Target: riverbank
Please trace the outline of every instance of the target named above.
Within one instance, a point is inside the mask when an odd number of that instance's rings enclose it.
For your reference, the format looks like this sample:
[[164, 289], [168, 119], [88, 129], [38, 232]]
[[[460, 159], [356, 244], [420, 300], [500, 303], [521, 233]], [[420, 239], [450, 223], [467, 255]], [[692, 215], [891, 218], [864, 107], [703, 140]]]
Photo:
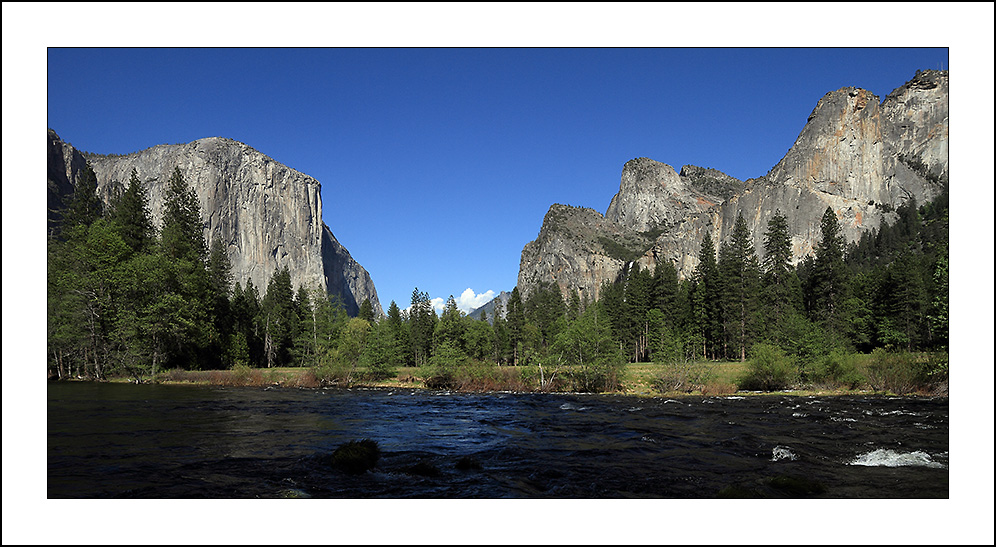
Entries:
[[[679, 377], [676, 381], [674, 368], [654, 363], [631, 363], [624, 366], [618, 388], [604, 393], [646, 397], [673, 396], [739, 396], [783, 394], [798, 396], [835, 396], [891, 393], [887, 391], [877, 391], [866, 385], [851, 387], [828, 384], [798, 384], [785, 389], [771, 391], [739, 390], [737, 383], [747, 369], [747, 362], [702, 362], [694, 364], [694, 370], [685, 370], [689, 376], [680, 389], [667, 389], [667, 385], [683, 382]], [[109, 382], [242, 387], [277, 387], [286, 388], [357, 387], [396, 389], [428, 389], [424, 375], [427, 370], [416, 367], [400, 367], [394, 376], [377, 379], [369, 378], [363, 370], [358, 370], [348, 384], [323, 382], [318, 377], [314, 369], [305, 367], [280, 367], [260, 369], [242, 367], [237, 369], [200, 371], [171, 370], [139, 379], [132, 377], [108, 378]], [[549, 382], [543, 390], [535, 377], [539, 375], [537, 367], [520, 367], [504, 366], [495, 368], [488, 380], [452, 386], [453, 391], [477, 392], [570, 392], [563, 385]], [[939, 389], [913, 393], [919, 395], [947, 396], [947, 383]]]

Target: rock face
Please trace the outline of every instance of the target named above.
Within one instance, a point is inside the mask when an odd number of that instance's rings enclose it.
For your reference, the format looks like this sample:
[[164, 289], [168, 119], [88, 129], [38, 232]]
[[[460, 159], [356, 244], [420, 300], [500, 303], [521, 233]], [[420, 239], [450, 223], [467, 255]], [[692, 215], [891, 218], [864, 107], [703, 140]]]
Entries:
[[[612, 279], [629, 259], [649, 269], [665, 259], [675, 264], [683, 278], [694, 273], [702, 240], [707, 232], [718, 245], [729, 238], [738, 215], [744, 215], [759, 256], [763, 255], [763, 236], [769, 220], [778, 210], [788, 218], [795, 262], [811, 253], [820, 237], [819, 222], [828, 205], [836, 212], [847, 241], [856, 241], [861, 234], [895, 218], [894, 208], [911, 198], [922, 204], [944, 192], [948, 175], [948, 75], [946, 71], [923, 71], [882, 100], [866, 90], [850, 87], [827, 93], [817, 104], [791, 149], [765, 176], [743, 182], [715, 170], [685, 165], [677, 175], [671, 167], [642, 157], [625, 164], [619, 189], [604, 216], [590, 209], [578, 214], [555, 204], [547, 214], [538, 238], [523, 248], [518, 281], [520, 292], [527, 294], [541, 281], [556, 281], [564, 293], [575, 291], [595, 297], [603, 281]], [[611, 240], [621, 244], [627, 252], [608, 244], [592, 244]], [[565, 214], [573, 221], [559, 222]]]
[[234, 280], [244, 285], [250, 280], [263, 293], [274, 272], [287, 266], [294, 286], [316, 287], [341, 298], [349, 313], [355, 315], [364, 299], [369, 298], [376, 314], [383, 314], [371, 277], [349, 254], [323, 222], [320, 183], [313, 178], [288, 167], [242, 143], [226, 138], [206, 138], [185, 144], [156, 146], [136, 153], [121, 156], [83, 155], [64, 142], [49, 129], [49, 165], [50, 209], [53, 205], [52, 186], [64, 191], [67, 184], [73, 183], [88, 158], [97, 176], [98, 193], [107, 202], [116, 190], [126, 187], [133, 168], [146, 189], [154, 225], [161, 228], [165, 190], [171, 173], [176, 166], [199, 197], [207, 244], [219, 238], [229, 252]]

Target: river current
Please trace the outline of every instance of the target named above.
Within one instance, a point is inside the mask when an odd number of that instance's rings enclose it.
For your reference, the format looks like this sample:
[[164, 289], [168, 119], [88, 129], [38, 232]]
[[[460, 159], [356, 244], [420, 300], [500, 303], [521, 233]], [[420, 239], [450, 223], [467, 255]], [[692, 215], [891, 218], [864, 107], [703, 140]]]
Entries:
[[[949, 498], [949, 399], [866, 396], [813, 397], [760, 395], [717, 397], [647, 398], [613, 395], [488, 393], [470, 394], [423, 390], [357, 389], [349, 390], [141, 385], [94, 383], [50, 383], [48, 387], [47, 490], [49, 498], [680, 498], [753, 497], [778, 498]], [[382, 453], [373, 471], [351, 475], [328, 465], [329, 455], [344, 443], [364, 439], [376, 440]]]

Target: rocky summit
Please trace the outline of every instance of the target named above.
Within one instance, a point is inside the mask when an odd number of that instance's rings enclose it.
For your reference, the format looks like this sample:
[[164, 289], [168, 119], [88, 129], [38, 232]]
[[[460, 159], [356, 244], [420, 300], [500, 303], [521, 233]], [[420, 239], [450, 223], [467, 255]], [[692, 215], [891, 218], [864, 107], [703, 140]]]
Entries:
[[161, 228], [165, 191], [170, 174], [176, 166], [199, 198], [207, 245], [220, 238], [228, 251], [234, 280], [244, 285], [250, 280], [263, 294], [273, 273], [287, 266], [295, 287], [317, 288], [340, 298], [351, 315], [355, 315], [364, 299], [369, 299], [377, 316], [383, 314], [371, 276], [337, 240], [322, 218], [321, 185], [316, 179], [288, 167], [241, 142], [219, 137], [205, 138], [187, 144], [161, 145], [127, 155], [84, 154], [62, 140], [53, 129], [48, 130], [48, 196], [50, 225], [58, 221], [58, 211], [71, 191], [88, 160], [97, 176], [97, 192], [107, 204], [113, 194], [127, 186], [133, 168], [145, 188], [154, 225]]
[[604, 215], [591, 209], [553, 205], [545, 217], [537, 239], [527, 244], [522, 252], [517, 286], [524, 297], [543, 282], [557, 283], [565, 297], [575, 292], [583, 298], [597, 299], [602, 282], [613, 280], [628, 261], [653, 269], [659, 261], [672, 261], [683, 278], [691, 275], [698, 264], [698, 255], [704, 235], [710, 234], [717, 247], [729, 238], [738, 215], [745, 217], [759, 255], [763, 255], [763, 237], [769, 220], [779, 210], [788, 220], [796, 263], [812, 253], [820, 235], [820, 219], [828, 206], [837, 214], [847, 241], [855, 242], [862, 234], [896, 218], [895, 208], [911, 198], [923, 204], [944, 192], [948, 178], [948, 71], [918, 71], [912, 79], [882, 99], [863, 89], [848, 87], [827, 93], [817, 103], [790, 150], [766, 175], [742, 182], [715, 169], [684, 165], [678, 174], [671, 166], [646, 158], [637, 158], [624, 164], [618, 193], [613, 197]]

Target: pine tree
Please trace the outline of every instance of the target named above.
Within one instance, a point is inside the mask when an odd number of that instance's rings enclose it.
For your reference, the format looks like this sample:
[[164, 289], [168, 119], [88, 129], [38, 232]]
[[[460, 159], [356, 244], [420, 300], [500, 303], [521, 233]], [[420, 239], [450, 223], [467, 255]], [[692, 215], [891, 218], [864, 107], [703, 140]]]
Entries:
[[112, 219], [125, 243], [135, 252], [145, 252], [150, 250], [155, 237], [155, 230], [152, 222], [146, 194], [135, 169], [132, 169], [128, 185], [125, 191], [114, 201]]
[[292, 316], [295, 312], [293, 306], [293, 291], [289, 271], [286, 266], [274, 273], [267, 287], [266, 293], [262, 300], [260, 321], [263, 328], [262, 333], [264, 342], [265, 360], [267, 367], [279, 366], [289, 361], [289, 351], [293, 338], [293, 329]]
[[435, 326], [433, 337], [433, 347], [437, 348], [445, 342], [449, 342], [463, 351], [463, 335], [465, 330], [465, 326], [462, 320], [463, 314], [457, 307], [454, 296], [450, 295], [445, 304], [438, 322]]
[[358, 316], [357, 317], [364, 320], [368, 322], [373, 322], [375, 319], [373, 308], [369, 298], [366, 298], [361, 304], [359, 308]]
[[565, 305], [559, 287], [553, 282], [540, 282], [523, 304], [523, 312], [527, 323], [532, 323], [538, 328], [541, 338], [540, 345], [545, 348], [549, 345], [556, 334], [557, 321], [565, 312]]
[[512, 355], [512, 365], [518, 365], [521, 355], [522, 350], [521, 345], [525, 337], [526, 317], [525, 319], [524, 307], [518, 287], [514, 287], [508, 303], [508, 310], [506, 314], [506, 322], [510, 347]]
[[82, 226], [89, 226], [103, 216], [103, 204], [96, 192], [98, 186], [96, 175], [88, 160], [75, 185], [75, 189], [62, 223], [62, 233], [65, 234], [67, 230]]
[[711, 355], [714, 359], [718, 352], [722, 328], [720, 323], [719, 304], [720, 287], [719, 282], [719, 274], [715, 249], [711, 236], [707, 231], [700, 246], [699, 262], [694, 274], [694, 290], [692, 295], [693, 319], [697, 335], [702, 342], [703, 358]]
[[746, 348], [753, 343], [752, 338], [754, 334], [754, 318], [758, 305], [756, 297], [759, 284], [759, 274], [760, 270], [749, 230], [742, 215], [738, 215], [734, 228], [730, 244], [722, 247], [719, 267], [724, 296], [724, 313], [730, 326], [728, 339], [732, 341], [742, 363], [746, 360]]
[[810, 281], [810, 289], [812, 307], [809, 311], [814, 320], [823, 324], [833, 332], [842, 332], [840, 306], [847, 298], [848, 269], [844, 261], [846, 245], [836, 214], [828, 206], [821, 221], [821, 239], [816, 249]]
[[409, 326], [411, 349], [410, 348], [411, 361], [414, 366], [422, 366], [426, 364], [431, 356], [432, 346], [432, 339], [436, 321], [435, 313], [432, 307], [428, 293], [419, 291], [417, 287], [413, 291], [409, 316]]
[[179, 168], [175, 167], [166, 187], [162, 234], [162, 245], [165, 253], [171, 258], [203, 261], [207, 256], [207, 249], [203, 232], [203, 223], [198, 199], [194, 190], [188, 186]]

